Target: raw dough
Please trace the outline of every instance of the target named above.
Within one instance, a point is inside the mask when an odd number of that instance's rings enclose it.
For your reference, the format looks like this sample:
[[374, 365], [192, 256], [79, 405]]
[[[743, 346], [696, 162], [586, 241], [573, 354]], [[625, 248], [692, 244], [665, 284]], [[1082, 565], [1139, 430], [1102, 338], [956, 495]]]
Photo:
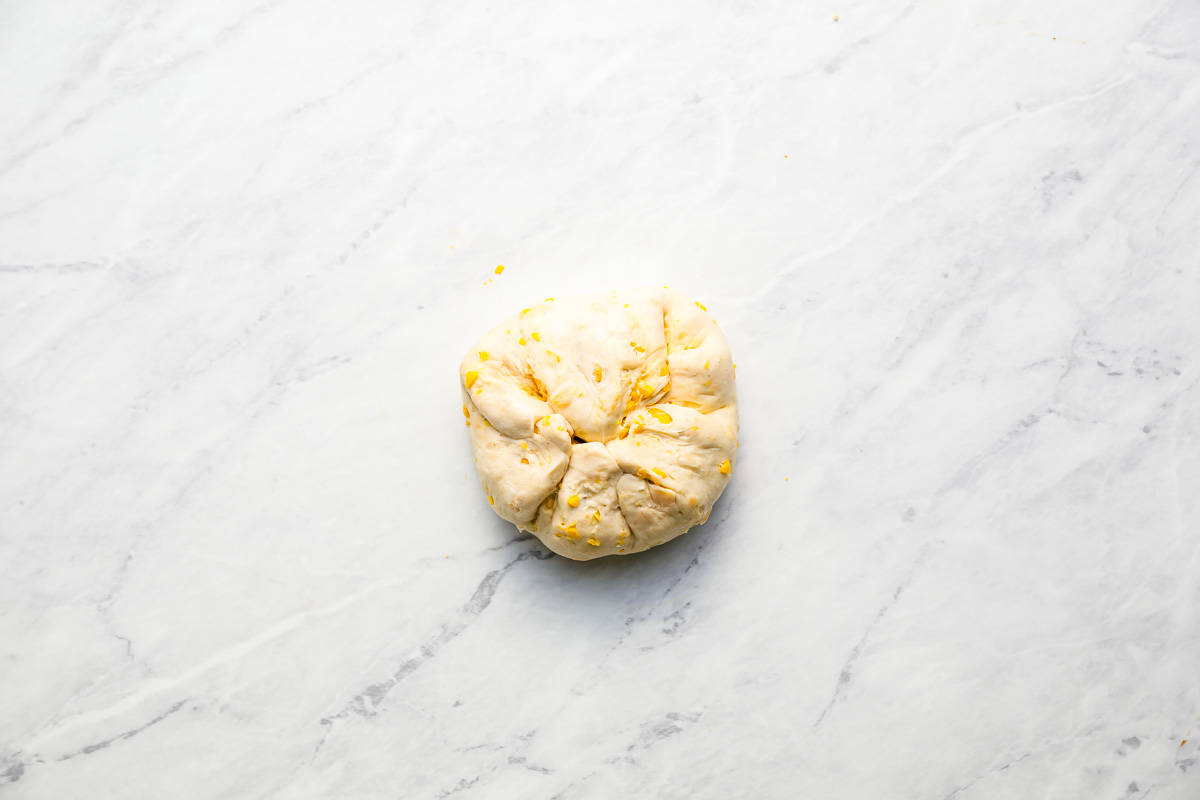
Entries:
[[737, 444], [737, 419], [733, 364], [723, 335], [702, 306], [666, 289], [557, 301], [551, 298], [508, 319], [483, 336], [471, 349], [460, 366], [463, 408], [485, 497], [498, 515], [536, 536], [555, 553], [578, 560], [639, 552], [663, 543], [704, 522], [730, 478]]

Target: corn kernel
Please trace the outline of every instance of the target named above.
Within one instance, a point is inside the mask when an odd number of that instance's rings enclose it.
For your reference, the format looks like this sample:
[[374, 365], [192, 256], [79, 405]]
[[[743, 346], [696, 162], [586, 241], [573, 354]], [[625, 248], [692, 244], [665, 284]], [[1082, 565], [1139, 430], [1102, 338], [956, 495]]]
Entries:
[[601, 382], [603, 375], [603, 371], [602, 366], [596, 365], [593, 371], [593, 375], [597, 383]]
[[528, 443], [523, 441], [520, 444], [522, 450], [528, 450]]
[[524, 337], [520, 337], [518, 340], [518, 344], [522, 346], [526, 345], [527, 341]]
[[528, 458], [524, 457], [520, 458], [520, 463], [524, 464], [528, 464], [530, 463]]
[[661, 469], [656, 467], [652, 468], [652, 472], [657, 475], [661, 478], [666, 478], [667, 474]]
[[710, 365], [710, 361], [706, 361], [703, 368], [706, 370], [709, 369]]
[[669, 375], [669, 368], [668, 363], [664, 362], [659, 371], [660, 376], [665, 376]]
[[587, 543], [592, 546], [597, 547], [601, 544], [598, 539], [594, 537], [590, 537], [587, 539]]
[[465, 404], [462, 406], [462, 410], [465, 417], [469, 419], [470, 415], [468, 408]]
[[489, 360], [490, 354], [486, 351], [479, 351], [479, 359], [485, 362]]
[[672, 417], [666, 412], [658, 408], [650, 408], [646, 411], [661, 423], [666, 424], [672, 422]]
[[636, 473], [638, 478], [644, 479], [648, 479], [650, 477], [648, 472], [643, 468], [639, 468]]
[[731, 463], [729, 459], [725, 459], [727, 460], [722, 461], [718, 468], [719, 472], [724, 475], [729, 475], [731, 472]]
[[601, 520], [601, 515], [599, 510], [594, 510], [591, 515], [592, 520], [598, 524]]
[[579, 538], [579, 534], [575, 524], [571, 524], [564, 527], [564, 532], [569, 539], [575, 540]]
[[557, 362], [561, 362], [561, 357], [552, 351], [546, 350], [547, 355], [551, 357]]
[[494, 505], [495, 502], [493, 497], [489, 494], [488, 496], [487, 494], [487, 499], [490, 505]]
[[530, 334], [531, 338], [535, 341], [541, 342], [541, 338], [540, 333], [535, 331]]
[[470, 427], [471, 426], [471, 422], [469, 418], [464, 421], [466, 427]]
[[533, 309], [530, 308], [523, 308], [519, 314], [520, 317], [524, 317], [526, 315]]
[[568, 506], [574, 508], [579, 506], [580, 502], [578, 495], [571, 495], [567, 500]]
[[655, 394], [655, 389], [651, 384], [644, 380], [637, 382], [636, 388], [638, 393], [639, 394], [644, 397], [649, 397]]
[[702, 310], [707, 311], [707, 308], [703, 304], [696, 300], [695, 305], [698, 307]]
[[543, 302], [550, 303], [550, 302], [554, 302], [554, 298], [552, 297], [547, 297], [549, 298], [545, 298]]
[[497, 275], [502, 274], [504, 270], [505, 269], [503, 265], [499, 265], [495, 267], [494, 272]]
[[465, 377], [465, 384], [468, 389], [470, 389], [479, 377], [478, 371], [471, 370], [466, 372]]
[[619, 431], [618, 438], [623, 439], [627, 437], [629, 433], [629, 429], [626, 427], [622, 427]]

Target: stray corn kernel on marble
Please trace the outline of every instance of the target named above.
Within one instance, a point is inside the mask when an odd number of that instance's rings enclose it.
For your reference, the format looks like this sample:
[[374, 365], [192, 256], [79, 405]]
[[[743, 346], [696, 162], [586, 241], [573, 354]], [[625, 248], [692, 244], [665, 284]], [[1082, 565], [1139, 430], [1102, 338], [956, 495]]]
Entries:
[[[706, 520], [733, 473], [738, 426], [733, 367], [728, 344], [703, 305], [669, 290], [653, 290], [543, 302], [502, 321], [471, 347], [460, 368], [460, 383], [482, 494], [500, 517], [537, 536], [550, 550], [576, 561], [639, 552], [669, 541]], [[528, 347], [531, 338], [545, 346]]]

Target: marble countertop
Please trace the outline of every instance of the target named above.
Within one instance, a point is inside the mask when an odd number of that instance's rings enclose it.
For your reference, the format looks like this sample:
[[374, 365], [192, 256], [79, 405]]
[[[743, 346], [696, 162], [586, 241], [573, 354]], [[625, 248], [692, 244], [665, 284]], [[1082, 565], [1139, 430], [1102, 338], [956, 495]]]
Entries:
[[[64, 9], [31, 1], [0, 7], [0, 648], [0, 798], [911, 798], [918, 800], [1200, 798], [1200, 7], [1190, 2], [690, 4], [228, 2], [191, 4], [101, 1]], [[497, 520], [479, 492], [459, 406], [456, 363], [473, 338], [506, 314], [541, 297], [664, 283], [705, 302], [737, 358], [742, 431], [739, 469], [708, 525], [639, 557], [569, 563]]]

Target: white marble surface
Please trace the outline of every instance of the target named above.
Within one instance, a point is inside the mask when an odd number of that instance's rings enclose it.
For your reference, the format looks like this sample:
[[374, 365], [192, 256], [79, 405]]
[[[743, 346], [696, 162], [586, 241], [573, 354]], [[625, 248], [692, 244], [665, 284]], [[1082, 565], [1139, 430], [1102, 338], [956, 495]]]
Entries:
[[[0, 796], [7, 798], [909, 798], [913, 799], [1200, 798], [1200, 8], [1195, 2], [591, 4], [235, 2], [179, 4], [107, 1], [0, 4], [0, 720]], [[642, 557], [578, 564], [553, 557], [494, 518], [477, 489], [457, 399], [456, 361], [485, 326], [533, 299], [647, 283], [668, 284], [707, 302], [739, 361], [742, 461], [710, 524]]]

